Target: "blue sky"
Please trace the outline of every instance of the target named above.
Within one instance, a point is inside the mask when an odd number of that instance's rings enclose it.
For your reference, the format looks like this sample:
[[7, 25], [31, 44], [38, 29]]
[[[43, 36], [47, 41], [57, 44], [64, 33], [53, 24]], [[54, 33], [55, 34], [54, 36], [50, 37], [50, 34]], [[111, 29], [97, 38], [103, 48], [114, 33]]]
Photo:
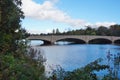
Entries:
[[120, 15], [119, 17], [120, 12], [119, 8], [120, 0], [22, 0], [23, 4], [22, 9], [23, 10], [25, 14], [25, 18], [22, 22], [22, 24], [23, 28], [27, 29], [28, 32], [33, 33], [43, 33], [52, 32], [52, 30], [58, 28], [61, 32], [64, 31], [75, 29], [85, 28], [85, 26], [89, 25], [93, 27], [97, 28], [97, 27], [102, 25], [107, 27], [111, 25], [118, 24], [120, 24]]

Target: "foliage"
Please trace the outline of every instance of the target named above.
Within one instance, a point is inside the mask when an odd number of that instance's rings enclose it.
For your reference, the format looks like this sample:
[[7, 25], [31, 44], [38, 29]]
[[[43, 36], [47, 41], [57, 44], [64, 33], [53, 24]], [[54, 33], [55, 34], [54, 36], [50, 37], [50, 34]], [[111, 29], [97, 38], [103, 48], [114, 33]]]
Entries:
[[105, 75], [102, 80], [119, 80], [119, 79], [114, 77], [109, 74], [107, 75]]
[[[30, 49], [31, 52], [28, 52], [27, 50], [28, 46], [27, 45], [27, 41], [24, 39], [27, 37], [27, 33], [25, 29], [21, 28], [21, 21], [24, 17], [23, 12], [21, 10], [21, 0], [0, 0], [0, 80], [45, 80], [44, 71], [44, 67], [43, 62], [45, 61], [42, 56], [40, 52], [38, 50], [37, 53], [34, 49]], [[36, 53], [39, 54], [39, 57], [36, 59], [30, 56], [34, 56]]]
[[[70, 30], [66, 32], [61, 33], [60, 31], [59, 33], [59, 29], [56, 29], [57, 32], [56, 33], [54, 29], [52, 33], [44, 34], [42, 33], [41, 35], [95, 35], [108, 36], [120, 36], [120, 25], [116, 24], [117, 25], [112, 25], [108, 27], [102, 26], [97, 27], [99, 28], [93, 28], [90, 26], [86, 26], [86, 28], [84, 29]], [[40, 34], [30, 34], [33, 35], [38, 35]]]
[[59, 65], [56, 65], [56, 69], [53, 69], [51, 75], [53, 76], [50, 76], [48, 80], [64, 80], [64, 76], [65, 77], [67, 72], [65, 72], [63, 68]]
[[[21, 28], [21, 19], [25, 18], [24, 17], [23, 13], [21, 10], [21, 0], [0, 0], [0, 80], [44, 80], [46, 79], [44, 74], [45, 70], [43, 63], [46, 61], [40, 51], [35, 50], [31, 48], [29, 49], [31, 50], [27, 51], [27, 43], [25, 39], [27, 35], [25, 29]], [[53, 76], [47, 79], [49, 80], [90, 80], [95, 80], [97, 79], [97, 75], [93, 72], [96, 71], [102, 70], [108, 68], [108, 66], [107, 65], [103, 65], [97, 64], [102, 60], [97, 60], [89, 64], [82, 68], [74, 70], [75, 71], [70, 72], [66, 72], [61, 68], [56, 69], [58, 70], [53, 71]], [[62, 34], [70, 34], [92, 35], [96, 35], [99, 33], [101, 35], [103, 35], [103, 33], [102, 34], [99, 32], [103, 32], [101, 30], [106, 30], [106, 28], [99, 29], [98, 33], [97, 30], [96, 32], [97, 29], [93, 29], [89, 27], [87, 27], [86, 30], [81, 29], [79, 30], [69, 31]], [[104, 35], [106, 35], [120, 36], [120, 25], [112, 25], [114, 26], [109, 26], [111, 27], [107, 30], [111, 33], [107, 34], [109, 33], [104, 32]], [[113, 75], [113, 73], [109, 75], [108, 75], [103, 78], [103, 80], [112, 79], [116, 79], [116, 76], [115, 78], [110, 76], [111, 75]], [[115, 59], [113, 59], [117, 62], [113, 64], [118, 65], [118, 57], [115, 57]], [[56, 33], [57, 34], [61, 34], [57, 28]], [[40, 55], [36, 58], [35, 54], [36, 54]], [[53, 32], [55, 32], [54, 30]]]
[[58, 34], [56, 35], [60, 34], [60, 32], [58, 28], [56, 29], [57, 30], [53, 29], [52, 34]]
[[109, 28], [110, 32], [110, 35], [115, 36], [120, 36], [120, 25], [116, 25], [118, 24], [110, 26], [110, 30]]
[[69, 74], [66, 78], [66, 80], [97, 80], [97, 75], [93, 72], [96, 71], [104, 70], [110, 67], [106, 65], [100, 65], [99, 62], [101, 62], [101, 59], [97, 59], [99, 60], [94, 60], [96, 61], [92, 62], [84, 67], [79, 69], [74, 70], [74, 71], [69, 73]]
[[120, 36], [120, 25], [113, 25], [108, 28], [104, 26], [100, 26], [97, 28], [93, 28], [89, 26], [85, 29], [75, 30], [69, 31], [62, 34], [71, 35], [96, 35], [109, 36]]
[[[72, 71], [64, 71], [64, 69], [62, 69], [59, 65], [56, 70], [53, 70], [53, 72], [51, 76], [48, 80], [118, 80], [120, 79], [119, 75], [120, 67], [119, 68], [120, 64], [120, 53], [115, 54], [111, 54], [110, 51], [109, 51], [107, 55], [108, 63], [107, 65], [98, 64], [102, 61], [102, 59], [98, 59], [93, 62], [92, 62], [88, 64], [84, 67], [76, 69]], [[107, 70], [108, 72], [108, 74], [104, 74], [103, 77], [99, 78], [99, 75], [96, 74], [96, 70], [98, 72], [102, 70]], [[114, 66], [111, 65], [113, 64]]]
[[[34, 49], [29, 50], [31, 51], [29, 54], [31, 55], [27, 56], [29, 55], [24, 56], [26, 55], [22, 55], [19, 57], [14, 57], [14, 55], [10, 54], [4, 55], [0, 55], [0, 80], [42, 80], [40, 79], [44, 80], [45, 79], [44, 72], [44, 66], [43, 64], [44, 60], [43, 62], [44, 58], [43, 60], [42, 55], [39, 55], [39, 58], [41, 59], [37, 59], [37, 60], [33, 58], [31, 58], [32, 55], [31, 52], [34, 53], [34, 55], [36, 54], [34, 50]], [[39, 54], [41, 54], [40, 52]]]
[[92, 62], [84, 67], [74, 70], [70, 72], [71, 71], [65, 71], [60, 67], [57, 68], [59, 69], [54, 70], [52, 76], [47, 80], [98, 80], [97, 77], [96, 73], [94, 72], [97, 71], [104, 70], [109, 68], [109, 66], [105, 65], [98, 64], [100, 63], [102, 59], [98, 59], [96, 60], [93, 62]]
[[14, 53], [17, 49], [17, 47], [19, 43], [17, 43], [19, 39], [20, 40], [24, 38], [25, 38], [26, 33], [25, 29], [21, 28], [21, 19], [25, 18], [24, 17], [22, 10], [21, 12], [21, 7], [20, 7], [22, 3], [21, 4], [21, 0], [1, 0], [0, 3], [0, 8], [1, 6], [0, 10], [1, 14], [0, 12], [1, 17], [0, 26], [0, 37], [1, 35], [0, 40], [0, 53], [5, 53], [13, 51]]
[[[110, 78], [114, 80], [119, 80], [120, 78], [119, 74], [120, 75], [119, 73], [120, 69], [120, 53], [114, 54], [110, 53], [110, 50], [107, 55], [108, 63], [108, 64], [110, 67], [108, 71], [109, 71], [109, 74], [104, 77], [105, 79]], [[113, 66], [110, 65], [113, 64]]]
[[96, 34], [99, 35], [104, 35], [102, 36], [108, 35], [109, 37], [110, 33], [110, 32], [108, 28], [103, 26], [101, 26], [97, 29]]

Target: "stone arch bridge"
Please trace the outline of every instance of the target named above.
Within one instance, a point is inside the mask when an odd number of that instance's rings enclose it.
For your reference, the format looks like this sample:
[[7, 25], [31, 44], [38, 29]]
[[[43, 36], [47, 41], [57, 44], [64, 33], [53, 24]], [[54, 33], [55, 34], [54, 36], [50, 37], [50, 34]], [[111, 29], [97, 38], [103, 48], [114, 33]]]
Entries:
[[89, 35], [40, 35], [38, 36], [30, 36], [26, 39], [31, 40], [40, 40], [44, 41], [44, 44], [53, 44], [58, 41], [68, 41], [73, 42], [78, 44], [82, 44], [85, 43], [83, 44], [87, 43], [89, 44], [90, 43], [96, 43], [100, 44], [98, 43], [107, 44], [120, 44], [120, 37], [112, 36], [95, 36], [91, 35], [93, 36]]

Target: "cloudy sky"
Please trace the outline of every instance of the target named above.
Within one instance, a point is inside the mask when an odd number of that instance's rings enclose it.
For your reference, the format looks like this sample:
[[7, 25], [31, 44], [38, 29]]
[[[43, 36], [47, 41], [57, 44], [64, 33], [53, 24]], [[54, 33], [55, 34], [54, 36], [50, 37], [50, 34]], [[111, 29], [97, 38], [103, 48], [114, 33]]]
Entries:
[[22, 22], [22, 27], [26, 29], [27, 29], [28, 32], [33, 33], [43, 33], [52, 32], [52, 30], [58, 28], [62, 33], [62, 31], [66, 31], [74, 29], [78, 29], [85, 28], [85, 26], [89, 25], [93, 27], [97, 27], [102, 25], [107, 27], [111, 25], [118, 24], [120, 24], [120, 9], [119, 11], [120, 4], [119, 6], [120, 0], [22, 0], [23, 6], [22, 4], [22, 9], [24, 12], [25, 18]]

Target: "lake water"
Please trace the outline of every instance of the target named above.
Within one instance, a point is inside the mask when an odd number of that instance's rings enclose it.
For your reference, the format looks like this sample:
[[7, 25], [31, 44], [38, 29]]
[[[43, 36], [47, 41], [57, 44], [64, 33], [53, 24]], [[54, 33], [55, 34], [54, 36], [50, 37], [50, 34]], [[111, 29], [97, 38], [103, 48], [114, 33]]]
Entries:
[[102, 58], [103, 60], [103, 64], [108, 64], [108, 61], [107, 56], [109, 51], [110, 53], [110, 54], [114, 55], [118, 53], [120, 53], [120, 46], [114, 45], [106, 45], [90, 44], [83, 44], [67, 45], [61, 45], [45, 46], [35, 46], [35, 45], [39, 45], [38, 44], [39, 43], [34, 44], [34, 47], [36, 49], [41, 50], [42, 54], [43, 53], [47, 60], [46, 63], [46, 69], [49, 70], [51, 69], [49, 68], [53, 68], [57, 66], [55, 65], [60, 65], [61, 67], [67, 71], [71, 71], [78, 68], [83, 67], [89, 63], [94, 61], [95, 60], [99, 58]]

